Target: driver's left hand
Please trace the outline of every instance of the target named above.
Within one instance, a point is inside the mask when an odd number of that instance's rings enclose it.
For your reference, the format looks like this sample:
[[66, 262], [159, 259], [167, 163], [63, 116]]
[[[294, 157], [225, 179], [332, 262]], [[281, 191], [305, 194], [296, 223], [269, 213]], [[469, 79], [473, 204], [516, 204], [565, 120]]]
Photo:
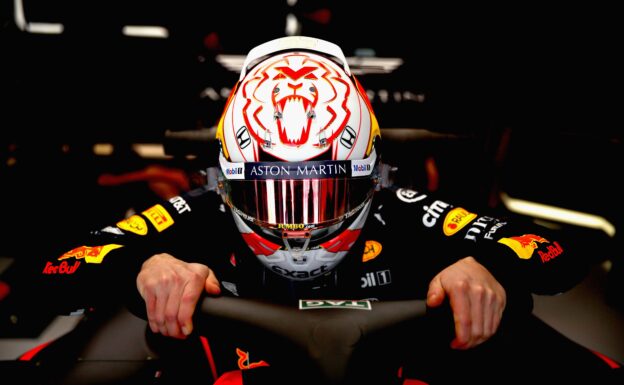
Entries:
[[460, 260], [446, 268], [436, 275], [430, 283], [427, 295], [427, 305], [431, 307], [441, 306], [447, 296], [452, 309], [455, 327], [455, 337], [451, 342], [451, 347], [455, 349], [469, 349], [482, 343], [494, 335], [499, 326], [506, 303], [506, 293], [504, 289], [489, 271], [472, 257], [469, 256]]

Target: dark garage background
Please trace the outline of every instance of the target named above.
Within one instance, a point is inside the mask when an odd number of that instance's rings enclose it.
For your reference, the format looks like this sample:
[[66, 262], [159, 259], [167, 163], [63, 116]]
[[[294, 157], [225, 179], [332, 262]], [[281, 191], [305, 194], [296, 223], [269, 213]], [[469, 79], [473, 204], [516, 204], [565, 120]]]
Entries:
[[[360, 81], [367, 90], [383, 131], [386, 161], [399, 167], [397, 178], [422, 190], [440, 190], [475, 210], [486, 209], [510, 214], [500, 194], [597, 215], [615, 225], [615, 237], [595, 229], [555, 222], [587, 239], [587, 255], [597, 264], [610, 260], [609, 301], [614, 306], [622, 306], [621, 244], [622, 213], [622, 132], [620, 78], [616, 57], [621, 45], [614, 11], [577, 7], [504, 9], [450, 6], [435, 10], [418, 3], [391, 0], [365, 5], [357, 1], [309, 1], [215, 2], [88, 1], [13, 0], [0, 3], [0, 200], [3, 204], [2, 256], [13, 261], [27, 261], [53, 243], [121, 219], [129, 209], [157, 197], [145, 182], [131, 182], [116, 186], [104, 186], [100, 178], [104, 174], [120, 175], [156, 165], [190, 174], [216, 162], [216, 145], [205, 132], [217, 122], [230, 88], [239, 76], [224, 64], [231, 55], [244, 55], [257, 44], [288, 34], [313, 35], [339, 44], [348, 58], [397, 58], [401, 64], [390, 70], [358, 64]], [[127, 25], [159, 26], [168, 32], [166, 38], [128, 36], [121, 33]], [[140, 156], [133, 144], [161, 144], [167, 156]], [[94, 152], [94, 144], [109, 143], [114, 150], [106, 154]], [[41, 33], [41, 25], [52, 27], [53, 33]], [[22, 240], [36, 238], [36, 246]]]

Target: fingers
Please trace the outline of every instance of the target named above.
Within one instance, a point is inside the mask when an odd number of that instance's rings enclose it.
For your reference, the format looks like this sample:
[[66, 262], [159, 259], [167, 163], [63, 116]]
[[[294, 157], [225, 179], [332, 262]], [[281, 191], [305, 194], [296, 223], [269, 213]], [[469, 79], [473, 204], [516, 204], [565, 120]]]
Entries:
[[[187, 336], [192, 333], [193, 327], [192, 317], [196, 308], [197, 303], [203, 291], [204, 291], [207, 279], [206, 275], [210, 276], [210, 273], [214, 277], [212, 270], [203, 265], [197, 264], [190, 264], [195, 273], [187, 283], [184, 288], [180, 296], [179, 307], [177, 315], [177, 321], [183, 336]], [[218, 289], [218, 280], [216, 283]]]
[[[438, 299], [448, 295], [453, 314], [455, 329], [455, 337], [451, 342], [451, 347], [455, 349], [469, 349], [482, 343], [494, 335], [500, 323], [505, 305], [506, 297], [504, 289], [488, 271], [473, 258], [467, 257], [446, 268], [435, 277], [430, 284], [427, 302], [428, 306], [439, 306]], [[441, 290], [443, 294], [437, 294]]]
[[147, 293], [143, 293], [141, 294], [144, 299], [146, 306], [148, 321], [151, 331], [155, 333], [159, 333], [159, 328], [157, 323], [154, 317], [156, 313], [156, 297], [153, 293], [149, 292]]
[[137, 277], [137, 287], [146, 304], [147, 316], [150, 328], [153, 332], [176, 338], [184, 338], [192, 332], [193, 328], [192, 318], [198, 301], [204, 290], [217, 295], [220, 291], [219, 282], [212, 271], [206, 265], [181, 261], [167, 254], [159, 254], [149, 259], [143, 265], [141, 271]]
[[150, 325], [155, 324], [156, 332], [168, 336], [178, 337], [180, 333], [176, 328], [175, 323], [177, 323], [174, 317], [172, 321], [171, 313], [177, 314], [175, 299], [178, 295], [176, 285], [171, 283], [169, 280], [159, 281], [159, 284], [154, 286], [154, 290], [155, 304], [152, 311], [148, 310], [148, 320]]
[[466, 284], [454, 290], [450, 297], [455, 321], [456, 337], [451, 343], [451, 347], [455, 349], [468, 349], [476, 346], [484, 342], [494, 335], [499, 325], [502, 314], [500, 303], [497, 298], [495, 292], [480, 285], [470, 286]]
[[451, 343], [451, 347], [455, 349], [468, 349], [476, 346], [482, 343], [494, 335], [498, 327], [502, 314], [499, 310], [499, 306], [494, 291], [488, 289], [480, 285], [473, 285], [465, 284], [454, 290], [451, 296], [451, 304], [454, 316], [456, 332], [456, 337]]
[[492, 309], [484, 316], [483, 325], [483, 334], [487, 336], [488, 335], [492, 335], [496, 332], [498, 323], [497, 320], [498, 311], [498, 307], [496, 303], [495, 294], [489, 291], [484, 299], [486, 308]]
[[148, 322], [151, 330], [155, 333], [166, 332], [164, 317], [160, 317], [159, 314], [164, 314], [164, 307], [167, 301], [167, 297], [163, 298], [162, 294], [159, 293], [161, 284], [156, 281], [143, 271], [137, 276], [137, 287], [146, 305], [146, 310]]
[[427, 300], [426, 304], [430, 307], [436, 307], [440, 306], [443, 302], [445, 297], [445, 292], [442, 286], [440, 274], [438, 274], [430, 283], [427, 295]]
[[161, 334], [177, 338], [183, 338], [186, 336], [181, 332], [181, 327], [178, 321], [178, 316], [181, 305], [181, 300], [184, 290], [183, 283], [177, 283], [171, 287], [171, 288], [167, 295], [163, 293], [162, 297], [167, 299], [164, 308], [164, 320], [166, 333], [161, 330]]
[[209, 274], [205, 281], [205, 289], [208, 294], [212, 295], [216, 295], [220, 294], [220, 290], [221, 291], [219, 282], [213, 271], [209, 268]]
[[483, 342], [494, 333], [487, 334], [485, 328], [485, 320], [490, 318], [492, 308], [486, 305], [485, 297], [487, 296], [487, 289], [480, 285], [476, 285], [470, 289], [470, 298], [471, 304], [470, 308], [471, 312], [471, 326], [470, 335], [466, 344], [466, 348], [474, 347]]
[[468, 282], [464, 281], [459, 281], [450, 287], [449, 294], [450, 304], [453, 311], [453, 315], [455, 328], [455, 337], [451, 342], [451, 347], [455, 349], [466, 349], [471, 337], [472, 324], [473, 320], [472, 318], [473, 312], [471, 308], [471, 301]]

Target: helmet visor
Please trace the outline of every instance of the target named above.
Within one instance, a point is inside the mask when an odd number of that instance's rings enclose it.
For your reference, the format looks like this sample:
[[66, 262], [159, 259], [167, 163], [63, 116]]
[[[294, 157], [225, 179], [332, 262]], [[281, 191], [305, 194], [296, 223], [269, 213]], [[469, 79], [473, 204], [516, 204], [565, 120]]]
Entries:
[[226, 202], [246, 218], [266, 227], [279, 228], [289, 230], [300, 230], [328, 226], [347, 217], [362, 206], [372, 194], [375, 186], [374, 180], [369, 177], [360, 178], [265, 180], [229, 180], [225, 189]]
[[241, 216], [264, 227], [291, 230], [302, 230], [329, 226], [351, 215], [362, 207], [372, 195], [377, 182], [375, 173], [376, 155], [374, 150], [367, 159], [357, 160], [286, 162], [256, 162], [236, 163], [228, 162], [221, 153], [220, 162], [223, 184], [222, 193], [226, 202]]

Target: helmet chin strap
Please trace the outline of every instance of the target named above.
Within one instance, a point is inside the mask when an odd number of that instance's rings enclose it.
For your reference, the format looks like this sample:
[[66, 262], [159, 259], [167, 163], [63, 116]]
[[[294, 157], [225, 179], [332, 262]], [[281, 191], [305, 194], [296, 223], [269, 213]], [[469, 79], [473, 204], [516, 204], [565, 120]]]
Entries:
[[304, 254], [307, 250], [311, 237], [311, 232], [306, 230], [296, 231], [282, 230], [282, 239], [284, 243], [285, 247], [289, 254], [292, 258], [294, 263], [305, 263], [307, 259]]

